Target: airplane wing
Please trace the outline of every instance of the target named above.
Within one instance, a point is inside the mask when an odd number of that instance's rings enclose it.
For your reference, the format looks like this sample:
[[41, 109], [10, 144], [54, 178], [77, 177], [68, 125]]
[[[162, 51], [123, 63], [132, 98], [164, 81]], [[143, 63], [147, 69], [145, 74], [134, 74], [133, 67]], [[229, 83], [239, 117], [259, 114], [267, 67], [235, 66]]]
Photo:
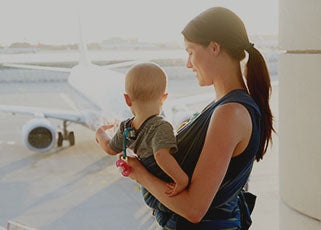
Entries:
[[2, 63], [2, 66], [12, 68], [30, 69], [35, 70], [44, 70], [60, 72], [67, 72], [67, 73], [71, 72], [71, 68], [62, 68], [56, 67], [38, 66], [30, 64], [22, 64], [6, 63]]
[[[29, 150], [40, 152], [48, 151], [58, 144], [58, 147], [62, 146], [63, 140], [68, 140], [71, 146], [75, 144], [75, 137], [73, 131], [68, 131], [67, 128], [68, 122], [72, 122], [84, 125], [90, 128], [90, 117], [93, 118], [93, 116], [86, 116], [86, 113], [82, 113], [71, 111], [63, 110], [59, 110], [48, 108], [40, 107], [42, 108], [34, 107], [22, 106], [4, 105], [0, 105], [0, 111], [9, 113], [14, 114], [21, 114], [30, 115], [34, 117], [24, 124], [22, 130], [22, 135], [24, 143]], [[57, 130], [56, 125], [51, 122], [48, 118], [58, 119], [63, 121], [63, 126], [62, 130]]]
[[[28, 69], [37, 70], [42, 70], [59, 72], [63, 72], [70, 73], [72, 70], [72, 68], [53, 67], [46, 66], [42, 66], [30, 64], [24, 64], [6, 63], [2, 63], [1, 65], [5, 67], [14, 68]], [[123, 61], [121, 61], [117, 63], [115, 63], [102, 66], [109, 69], [121, 67], [133, 65], [139, 62], [144, 60], [142, 59], [139, 60]]]
[[188, 120], [192, 117], [197, 113], [198, 113], [208, 104], [213, 100], [213, 94], [204, 93], [204, 94], [195, 95], [176, 99], [172, 99], [165, 102], [163, 107], [165, 114], [172, 123], [173, 123], [174, 127], [180, 127], [181, 124]]
[[62, 110], [56, 110], [51, 108], [37, 107], [22, 106], [6, 105], [0, 105], [0, 111], [10, 113], [14, 115], [15, 114], [20, 114], [31, 115], [37, 118], [51, 118], [68, 121], [77, 123], [85, 125], [87, 125], [87, 123], [84, 114], [77, 113], [72, 111]]

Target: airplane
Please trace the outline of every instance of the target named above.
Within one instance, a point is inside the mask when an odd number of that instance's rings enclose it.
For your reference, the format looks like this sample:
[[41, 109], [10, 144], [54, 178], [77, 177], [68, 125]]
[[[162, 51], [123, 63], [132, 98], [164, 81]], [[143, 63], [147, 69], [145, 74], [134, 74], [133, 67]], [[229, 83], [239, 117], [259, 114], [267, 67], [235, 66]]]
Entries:
[[[68, 124], [75, 123], [83, 125], [95, 131], [100, 125], [108, 123], [117, 124], [120, 120], [132, 116], [129, 109], [126, 105], [123, 98], [125, 74], [111, 69], [113, 68], [129, 66], [145, 60], [140, 59], [121, 62], [104, 66], [99, 66], [94, 64], [89, 60], [87, 52], [87, 46], [81, 38], [79, 44], [79, 60], [78, 64], [71, 68], [48, 67], [22, 64], [17, 64], [3, 63], [2, 66], [13, 68], [36, 69], [64, 72], [69, 73], [68, 82], [72, 87], [93, 104], [96, 110], [83, 110], [75, 111], [61, 110], [50, 108], [8, 105], [0, 105], [0, 111], [15, 114], [26, 114], [34, 117], [23, 125], [22, 131], [22, 135], [25, 146], [31, 151], [42, 152], [48, 151], [56, 146], [60, 147], [63, 145], [63, 141], [67, 140], [70, 146], [75, 145], [75, 136], [74, 131], [68, 130]], [[164, 104], [166, 104], [163, 108], [165, 114], [175, 127], [193, 115], [195, 111], [190, 110], [187, 106], [187, 103], [194, 103], [208, 100], [208, 95], [199, 95], [182, 99], [169, 101]], [[63, 121], [62, 130], [60, 130], [48, 119], [57, 119]]]
[[[116, 123], [125, 118], [132, 116], [129, 109], [125, 104], [123, 97], [124, 89], [124, 82], [125, 74], [112, 70], [110, 68], [129, 66], [142, 60], [127, 61], [105, 66], [100, 66], [92, 64], [84, 55], [80, 60], [78, 65], [71, 68], [64, 68], [48, 67], [19, 64], [3, 64], [4, 67], [17, 68], [40, 69], [70, 73], [68, 77], [68, 82], [71, 86], [93, 104], [96, 110], [82, 110], [78, 111], [60, 110], [52, 108], [8, 105], [0, 105], [0, 111], [15, 114], [26, 114], [34, 117], [23, 125], [22, 132], [23, 142], [30, 151], [43, 152], [48, 151], [56, 146], [60, 147], [63, 145], [63, 141], [67, 140], [70, 146], [75, 145], [75, 136], [74, 131], [68, 130], [68, 126], [71, 122], [81, 124], [95, 131], [99, 126], [105, 123]], [[175, 102], [169, 101], [168, 106], [164, 107], [165, 112], [168, 117], [176, 126], [185, 120], [193, 114], [182, 103], [182, 99]], [[57, 119], [62, 121], [62, 130], [60, 130], [48, 119]], [[183, 100], [193, 103], [192, 98], [186, 98]]]

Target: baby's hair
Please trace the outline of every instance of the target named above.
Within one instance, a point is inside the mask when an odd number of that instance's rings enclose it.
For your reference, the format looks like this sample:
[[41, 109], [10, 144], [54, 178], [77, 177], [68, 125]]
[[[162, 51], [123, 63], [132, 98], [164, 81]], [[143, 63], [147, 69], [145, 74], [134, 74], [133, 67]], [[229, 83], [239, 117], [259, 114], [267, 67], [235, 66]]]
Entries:
[[156, 100], [161, 98], [164, 93], [165, 93], [167, 84], [167, 76], [164, 70], [160, 66], [155, 63], [151, 62], [140, 63], [135, 65], [130, 68], [126, 74], [125, 87], [126, 93], [134, 100], [145, 102]]

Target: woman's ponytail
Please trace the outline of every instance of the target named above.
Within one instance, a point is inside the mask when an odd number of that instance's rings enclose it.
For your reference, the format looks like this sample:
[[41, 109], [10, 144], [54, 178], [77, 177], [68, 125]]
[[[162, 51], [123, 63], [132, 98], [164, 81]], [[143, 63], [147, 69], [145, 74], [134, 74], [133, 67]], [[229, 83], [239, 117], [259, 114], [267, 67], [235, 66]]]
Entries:
[[250, 94], [255, 101], [258, 105], [260, 109], [262, 114], [261, 121], [261, 132], [259, 150], [256, 156], [257, 161], [262, 160], [263, 156], [267, 150], [269, 143], [272, 142], [272, 131], [276, 132], [273, 127], [273, 116], [269, 105], [269, 101], [271, 92], [271, 86], [269, 73], [264, 59], [260, 52], [251, 44], [245, 48], [249, 54], [248, 60], [247, 62], [245, 75], [247, 82], [247, 86]]

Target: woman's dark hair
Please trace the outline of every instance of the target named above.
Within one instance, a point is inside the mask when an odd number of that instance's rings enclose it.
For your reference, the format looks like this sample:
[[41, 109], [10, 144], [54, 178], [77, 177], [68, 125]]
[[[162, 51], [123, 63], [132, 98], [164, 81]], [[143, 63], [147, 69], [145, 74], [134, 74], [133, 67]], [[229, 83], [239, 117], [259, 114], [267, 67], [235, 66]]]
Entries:
[[248, 91], [259, 107], [262, 113], [261, 122], [261, 132], [259, 149], [255, 159], [258, 161], [263, 158], [263, 156], [267, 150], [269, 144], [272, 140], [272, 131], [275, 131], [273, 127], [273, 116], [269, 105], [269, 101], [271, 92], [270, 76], [264, 59], [260, 52], [259, 52], [249, 40], [245, 27], [241, 19], [234, 12], [222, 7], [213, 7], [201, 13], [187, 24], [182, 33], [186, 40], [206, 46], [208, 46], [211, 41], [217, 42], [231, 57], [239, 61], [243, 60], [245, 57], [245, 49], [249, 55], [246, 67], [245, 75]]

